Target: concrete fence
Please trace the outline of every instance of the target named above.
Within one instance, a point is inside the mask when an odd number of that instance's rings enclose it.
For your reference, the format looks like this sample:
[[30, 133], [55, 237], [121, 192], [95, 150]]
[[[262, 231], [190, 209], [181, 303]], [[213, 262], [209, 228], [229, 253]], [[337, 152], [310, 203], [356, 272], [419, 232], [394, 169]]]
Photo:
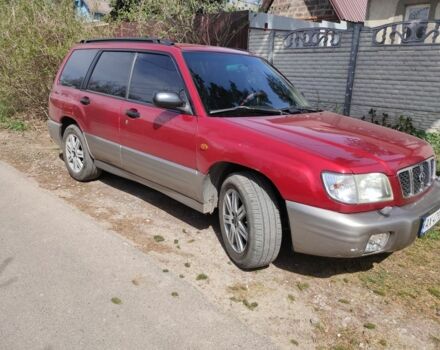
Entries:
[[440, 130], [440, 22], [408, 23], [404, 22], [373, 28], [354, 26], [345, 29], [325, 27], [325, 25], [296, 20], [292, 27], [279, 29], [265, 25], [265, 29], [251, 21], [251, 27], [249, 31], [249, 51], [268, 59], [302, 91], [313, 105], [323, 109], [332, 110], [357, 117], [367, 116], [372, 107], [380, 117], [384, 112], [390, 115], [390, 121], [403, 115], [412, 117], [415, 127], [427, 130]]

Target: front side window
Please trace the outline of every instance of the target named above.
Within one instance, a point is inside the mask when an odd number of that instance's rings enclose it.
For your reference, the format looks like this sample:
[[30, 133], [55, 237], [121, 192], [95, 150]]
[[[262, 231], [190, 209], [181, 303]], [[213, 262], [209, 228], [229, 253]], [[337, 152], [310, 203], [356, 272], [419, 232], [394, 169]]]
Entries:
[[124, 97], [126, 96], [129, 77], [134, 56], [134, 53], [130, 52], [109, 52], [105, 51], [101, 55], [95, 67], [88, 84], [88, 90], [94, 91], [118, 97]]
[[184, 56], [206, 110], [208, 114], [218, 114], [223, 110], [233, 109], [246, 112], [260, 108], [278, 110], [293, 108], [305, 108], [309, 106], [304, 97], [276, 70], [263, 60], [257, 57], [242, 54], [211, 52], [185, 52]]
[[152, 103], [155, 93], [160, 92], [175, 92], [183, 99], [185, 99], [184, 88], [183, 82], [172, 59], [168, 56], [159, 54], [143, 53], [139, 53], [137, 56], [133, 71], [129, 93], [129, 99], [148, 103]]
[[82, 49], [73, 51], [66, 64], [61, 75], [60, 80], [61, 85], [76, 88], [80, 88], [90, 66], [98, 50], [94, 49]]

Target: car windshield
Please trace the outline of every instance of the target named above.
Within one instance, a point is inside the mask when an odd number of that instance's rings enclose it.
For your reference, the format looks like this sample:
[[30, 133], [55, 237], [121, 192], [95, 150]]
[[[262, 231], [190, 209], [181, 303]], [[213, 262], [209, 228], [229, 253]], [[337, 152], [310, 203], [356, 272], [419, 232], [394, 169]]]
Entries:
[[229, 115], [233, 113], [246, 114], [266, 114], [271, 111], [280, 111], [288, 109], [306, 109], [310, 106], [303, 95], [285, 78], [275, 69], [258, 57], [232, 53], [206, 52], [185, 52], [184, 56], [207, 112], [213, 115]]

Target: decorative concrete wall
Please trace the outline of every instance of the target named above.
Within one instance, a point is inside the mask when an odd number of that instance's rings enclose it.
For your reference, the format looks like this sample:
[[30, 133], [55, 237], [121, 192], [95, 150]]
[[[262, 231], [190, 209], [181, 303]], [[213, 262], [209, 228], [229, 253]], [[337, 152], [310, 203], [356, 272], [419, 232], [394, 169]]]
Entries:
[[[304, 28], [296, 21], [296, 30], [265, 30], [258, 28], [251, 28], [249, 34], [249, 51], [268, 59], [299, 88], [314, 105], [320, 108], [342, 112], [347, 105], [347, 93], [349, 103], [350, 115], [358, 117], [367, 116], [371, 108], [376, 109], [379, 116], [385, 113], [390, 114], [390, 121], [395, 120], [403, 115], [412, 117], [416, 127], [427, 130], [440, 129], [440, 22], [433, 22], [422, 27], [416, 27], [403, 23], [393, 26], [373, 28], [362, 28], [358, 41], [359, 47], [357, 53], [354, 48], [353, 29], [344, 30], [310, 27], [310, 22], [304, 22]], [[350, 72], [355, 73], [351, 91], [349, 76]], [[412, 30], [413, 36], [410, 36], [408, 30]]]

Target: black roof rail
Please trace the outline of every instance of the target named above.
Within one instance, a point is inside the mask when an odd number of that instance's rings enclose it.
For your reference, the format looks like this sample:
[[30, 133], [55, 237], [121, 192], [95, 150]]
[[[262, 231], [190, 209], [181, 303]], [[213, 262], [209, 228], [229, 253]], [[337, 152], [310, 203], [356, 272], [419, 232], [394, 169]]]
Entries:
[[174, 45], [174, 42], [164, 39], [145, 37], [122, 37], [118, 38], [104, 38], [88, 39], [84, 39], [79, 42], [82, 44], [100, 42], [141, 42], [159, 44], [170, 46]]

